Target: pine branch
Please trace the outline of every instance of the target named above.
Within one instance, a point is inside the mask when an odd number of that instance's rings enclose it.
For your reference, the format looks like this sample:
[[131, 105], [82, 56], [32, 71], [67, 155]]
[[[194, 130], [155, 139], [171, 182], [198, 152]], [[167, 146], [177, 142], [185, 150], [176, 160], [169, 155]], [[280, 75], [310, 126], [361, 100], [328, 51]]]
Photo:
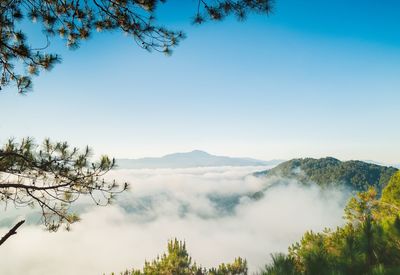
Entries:
[[25, 220], [21, 220], [23, 221], [18, 222], [12, 229], [0, 239], [0, 246], [9, 238], [13, 235], [17, 234], [16, 230], [25, 222]]

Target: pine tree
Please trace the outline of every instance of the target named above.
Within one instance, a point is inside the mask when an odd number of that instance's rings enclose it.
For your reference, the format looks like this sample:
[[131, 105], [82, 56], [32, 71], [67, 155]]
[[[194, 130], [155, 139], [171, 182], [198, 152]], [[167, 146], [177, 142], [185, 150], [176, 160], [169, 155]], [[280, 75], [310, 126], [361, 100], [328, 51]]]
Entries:
[[398, 202], [400, 186], [400, 172], [397, 172], [391, 179], [383, 191], [381, 199], [375, 188], [370, 188], [366, 192], [358, 193], [355, 197], [351, 198], [345, 209], [345, 217], [347, 221], [345, 225], [334, 230], [327, 229], [320, 233], [306, 232], [301, 240], [289, 248], [289, 254], [273, 258], [273, 262], [265, 267], [263, 274], [279, 275], [290, 274], [287, 269], [283, 269], [286, 265], [294, 267], [294, 274], [307, 274], [311, 275], [332, 274], [350, 274], [354, 275], [375, 274], [400, 274], [400, 211], [398, 207]]
[[[11, 139], [0, 151], [0, 202], [7, 204], [12, 204], [18, 207], [34, 206], [39, 207], [43, 224], [51, 231], [57, 231], [62, 224], [68, 231], [71, 224], [79, 220], [79, 216], [70, 210], [70, 206], [82, 196], [89, 196], [96, 205], [109, 205], [113, 200], [115, 194], [125, 191], [129, 187], [126, 183], [119, 185], [114, 181], [107, 181], [102, 177], [115, 166], [115, 160], [103, 155], [98, 162], [89, 162], [91, 151], [87, 148], [81, 151], [76, 148], [70, 148], [67, 143], [58, 142], [54, 143], [47, 139], [41, 146], [36, 145], [31, 138], [27, 138], [18, 143]], [[1, 246], [9, 237], [15, 234], [17, 229], [25, 222], [20, 220], [0, 241]]]
[[247, 261], [239, 257], [235, 259], [233, 263], [221, 264], [216, 268], [207, 269], [197, 265], [190, 256], [186, 248], [186, 243], [175, 239], [168, 242], [167, 253], [162, 254], [161, 256], [157, 256], [153, 261], [146, 261], [143, 270], [132, 269], [120, 273], [120, 275], [247, 275], [248, 273]]

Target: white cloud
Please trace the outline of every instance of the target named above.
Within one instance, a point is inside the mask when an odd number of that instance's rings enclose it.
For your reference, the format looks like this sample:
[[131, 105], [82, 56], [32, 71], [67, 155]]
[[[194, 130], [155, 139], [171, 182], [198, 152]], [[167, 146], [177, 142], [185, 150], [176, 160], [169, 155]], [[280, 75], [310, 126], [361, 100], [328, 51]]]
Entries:
[[[253, 272], [268, 261], [270, 253], [281, 251], [285, 252], [290, 244], [299, 239], [304, 232], [310, 229], [317, 230], [338, 225], [342, 222], [342, 209], [348, 194], [334, 190], [321, 190], [316, 186], [302, 187], [294, 182], [269, 188], [261, 200], [253, 201], [242, 195], [254, 192], [270, 184], [247, 174], [260, 169], [256, 167], [220, 168], [135, 170], [119, 170], [112, 172], [111, 177], [129, 180], [132, 184], [132, 192], [119, 198], [124, 208], [117, 205], [104, 208], [94, 208], [82, 215], [82, 221], [74, 226], [72, 232], [47, 233], [36, 226], [25, 226], [0, 248], [0, 274], [17, 275], [42, 275], [46, 274], [73, 275], [107, 274], [112, 271], [118, 272], [131, 267], [142, 267], [145, 259], [149, 260], [165, 250], [167, 240], [176, 237], [187, 242], [187, 246], [194, 259], [203, 266], [214, 266], [222, 262], [232, 261], [236, 256], [246, 257]], [[209, 194], [242, 196], [233, 212], [221, 212], [213, 201], [209, 199]], [[7, 228], [2, 228], [1, 233], [5, 232]]]

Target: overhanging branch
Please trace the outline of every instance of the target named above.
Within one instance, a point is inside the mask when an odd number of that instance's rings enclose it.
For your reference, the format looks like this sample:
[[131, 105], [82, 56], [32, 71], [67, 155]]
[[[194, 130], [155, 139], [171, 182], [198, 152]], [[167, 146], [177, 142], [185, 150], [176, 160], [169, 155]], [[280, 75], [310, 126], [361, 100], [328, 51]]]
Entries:
[[16, 230], [25, 222], [25, 220], [21, 220], [23, 221], [18, 222], [12, 229], [0, 239], [0, 246], [10, 237], [13, 235], [17, 234]]

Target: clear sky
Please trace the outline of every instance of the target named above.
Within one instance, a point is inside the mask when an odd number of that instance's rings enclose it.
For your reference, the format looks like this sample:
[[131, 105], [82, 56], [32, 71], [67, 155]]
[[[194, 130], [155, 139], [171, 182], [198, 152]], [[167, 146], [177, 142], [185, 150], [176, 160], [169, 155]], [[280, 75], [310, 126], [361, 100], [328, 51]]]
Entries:
[[171, 57], [156, 53], [148, 53], [138, 48], [134, 42], [120, 33], [97, 34], [75, 51], [66, 50], [57, 37], [53, 42], [53, 48], [62, 54], [63, 62], [50, 72], [41, 74], [34, 82], [34, 91], [26, 96], [19, 96], [13, 88], [0, 93], [0, 140], [4, 141], [9, 137], [33, 136], [39, 143], [45, 136], [57, 140], [65, 140], [76, 146], [90, 145], [99, 155], [105, 153], [117, 157], [157, 156], [172, 152], [199, 149], [215, 154], [253, 157], [261, 159], [334, 156], [343, 159], [374, 160], [389, 163], [400, 163], [400, 32], [399, 1], [353, 0], [324, 1], [314, 0], [276, 0], [275, 11], [270, 17], [252, 16], [243, 24], [230, 19], [220, 23], [210, 23], [200, 26], [192, 26], [189, 21], [195, 10], [195, 1], [182, 1], [174, 0], [165, 6], [159, 17], [166, 26], [184, 30], [187, 36]]

